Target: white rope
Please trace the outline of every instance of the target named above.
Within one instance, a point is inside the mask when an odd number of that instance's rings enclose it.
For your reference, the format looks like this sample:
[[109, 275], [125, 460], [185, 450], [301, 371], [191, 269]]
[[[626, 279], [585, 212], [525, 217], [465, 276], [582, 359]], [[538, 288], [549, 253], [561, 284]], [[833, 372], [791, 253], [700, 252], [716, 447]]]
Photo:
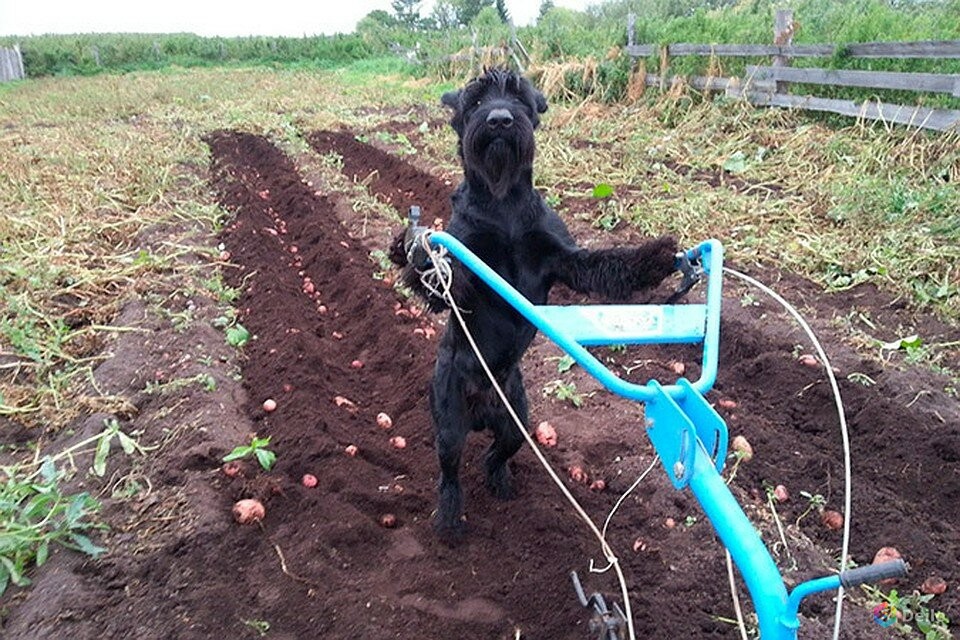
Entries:
[[525, 428], [483, 357], [451, 294], [452, 267], [429, 242], [429, 232], [421, 235], [423, 247], [431, 257], [436, 276], [442, 289], [443, 299], [449, 304], [469, 343], [498, 396], [521, 433], [550, 477], [599, 541], [603, 554], [615, 571], [619, 582], [624, 603], [624, 611], [628, 628], [629, 640], [636, 640], [632, 614], [626, 582], [617, 557], [596, 525], [570, 492], [550, 465], [532, 437]]
[[742, 640], [748, 640], [748, 636], [736, 584], [733, 568], [732, 556], [727, 548], [725, 547], [726, 564], [729, 581], [730, 590], [739, 631]]
[[[849, 550], [852, 494], [851, 485], [851, 457], [848, 426], [838, 384], [832, 368], [824, 350], [812, 329], [795, 308], [773, 290], [751, 277], [728, 267], [723, 267], [723, 271], [740, 279], [756, 287], [777, 301], [798, 323], [810, 339], [826, 371], [833, 394], [838, 414], [843, 446], [844, 480], [844, 521], [840, 567], [840, 571], [845, 570]], [[838, 589], [834, 623], [833, 640], [838, 640], [842, 615], [844, 590], [841, 585]]]
[[[660, 460], [659, 454], [655, 454], [654, 458], [650, 464], [624, 493], [620, 496], [607, 516], [602, 529], [601, 534], [606, 539], [607, 529], [615, 513], [623, 502], [639, 485], [654, 468]], [[592, 559], [590, 560], [590, 571], [594, 573], [604, 573], [610, 569], [612, 565], [610, 564], [602, 568], [596, 568]]]

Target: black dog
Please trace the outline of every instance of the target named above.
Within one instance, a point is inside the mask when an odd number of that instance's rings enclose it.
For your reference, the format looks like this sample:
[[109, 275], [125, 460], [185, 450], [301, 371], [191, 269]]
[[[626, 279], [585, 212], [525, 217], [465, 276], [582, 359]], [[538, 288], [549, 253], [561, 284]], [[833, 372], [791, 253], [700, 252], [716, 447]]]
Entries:
[[[579, 249], [561, 219], [532, 187], [535, 129], [547, 107], [544, 96], [525, 79], [507, 70], [493, 69], [468, 83], [463, 89], [442, 95], [442, 103], [453, 109], [452, 126], [459, 136], [458, 150], [466, 177], [452, 196], [453, 212], [447, 230], [536, 305], [545, 303], [552, 286], [559, 281], [577, 292], [595, 293], [607, 298], [624, 299], [635, 290], [653, 287], [675, 270], [677, 246], [671, 237], [662, 237], [635, 248]], [[451, 319], [440, 342], [430, 398], [441, 475], [436, 526], [441, 535], [458, 534], [462, 531], [463, 496], [458, 477], [462, 451], [469, 430], [492, 429], [494, 437], [485, 457], [486, 484], [495, 497], [506, 499], [515, 495], [507, 462], [519, 449], [524, 440], [497, 396], [458, 323]], [[454, 260], [453, 295], [482, 354], [526, 428], [528, 408], [519, 363], [537, 330], [479, 279]], [[401, 266], [407, 265], [404, 280], [426, 298], [433, 311], [447, 306], [421, 286], [407, 259], [402, 233], [391, 248], [391, 257]]]

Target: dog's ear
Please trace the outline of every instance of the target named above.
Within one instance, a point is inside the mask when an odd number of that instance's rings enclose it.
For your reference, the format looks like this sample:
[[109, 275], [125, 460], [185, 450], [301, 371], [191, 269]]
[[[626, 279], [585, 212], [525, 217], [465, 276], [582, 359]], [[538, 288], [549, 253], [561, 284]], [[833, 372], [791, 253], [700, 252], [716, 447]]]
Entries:
[[548, 108], [547, 102], [545, 96], [538, 90], [534, 89], [534, 99], [537, 112], [541, 114], [546, 112]]
[[441, 98], [441, 102], [442, 104], [455, 110], [459, 110], [460, 104], [461, 90], [457, 90], [444, 93]]

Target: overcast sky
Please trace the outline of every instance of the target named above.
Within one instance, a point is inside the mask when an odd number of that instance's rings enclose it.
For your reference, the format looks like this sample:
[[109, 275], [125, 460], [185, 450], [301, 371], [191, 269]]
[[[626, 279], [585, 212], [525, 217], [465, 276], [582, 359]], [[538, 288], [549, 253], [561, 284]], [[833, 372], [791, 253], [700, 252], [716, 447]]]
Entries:
[[[375, 9], [391, 10], [390, 0], [261, 0], [40, 0], [0, 0], [0, 35], [31, 35], [49, 33], [129, 32], [148, 33], [190, 32], [206, 36], [235, 36], [258, 35], [296, 36], [353, 32], [358, 20]], [[518, 25], [529, 24], [539, 12], [540, 0], [506, 0], [508, 9]], [[581, 9], [597, 0], [554, 0], [554, 5]], [[423, 0], [421, 13], [427, 14], [432, 7], [434, 0]]]

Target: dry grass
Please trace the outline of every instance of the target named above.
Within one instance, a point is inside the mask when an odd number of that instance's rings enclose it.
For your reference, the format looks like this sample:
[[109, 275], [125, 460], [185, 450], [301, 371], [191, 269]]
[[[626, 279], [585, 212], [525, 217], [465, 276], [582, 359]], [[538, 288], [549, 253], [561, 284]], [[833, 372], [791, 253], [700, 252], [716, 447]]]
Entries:
[[[86, 382], [116, 327], [108, 325], [129, 297], [176, 290], [187, 273], [208, 278], [215, 272], [215, 233], [222, 215], [204, 184], [208, 152], [200, 136], [217, 128], [235, 128], [268, 135], [292, 155], [308, 152], [301, 133], [340, 126], [372, 132], [389, 120], [412, 118], [431, 123], [419, 137], [418, 162], [455, 172], [455, 143], [438, 100], [441, 87], [408, 77], [359, 73], [217, 69], [32, 81], [0, 89], [0, 156], [4, 157], [0, 196], [0, 414], [51, 427], [65, 425], [79, 408], [101, 401]], [[557, 205], [568, 195], [585, 196], [594, 185], [605, 181], [618, 188], [614, 201], [605, 205], [647, 233], [675, 232], [688, 245], [711, 236], [723, 239], [733, 260], [775, 262], [830, 287], [841, 288], [867, 279], [954, 320], [960, 317], [960, 187], [959, 138], [858, 123], [839, 128], [813, 123], [799, 115], [721, 100], [700, 101], [683, 87], [664, 94], [644, 91], [643, 69], [633, 74], [628, 105], [607, 105], [577, 97], [567, 83], [599, 87], [597, 60], [553, 64], [536, 70], [542, 87], [554, 99], [540, 134], [537, 183]], [[210, 250], [201, 256], [177, 239], [197, 233]], [[336, 171], [313, 158], [331, 188], [338, 188]], [[377, 208], [357, 195], [359, 207]]]

